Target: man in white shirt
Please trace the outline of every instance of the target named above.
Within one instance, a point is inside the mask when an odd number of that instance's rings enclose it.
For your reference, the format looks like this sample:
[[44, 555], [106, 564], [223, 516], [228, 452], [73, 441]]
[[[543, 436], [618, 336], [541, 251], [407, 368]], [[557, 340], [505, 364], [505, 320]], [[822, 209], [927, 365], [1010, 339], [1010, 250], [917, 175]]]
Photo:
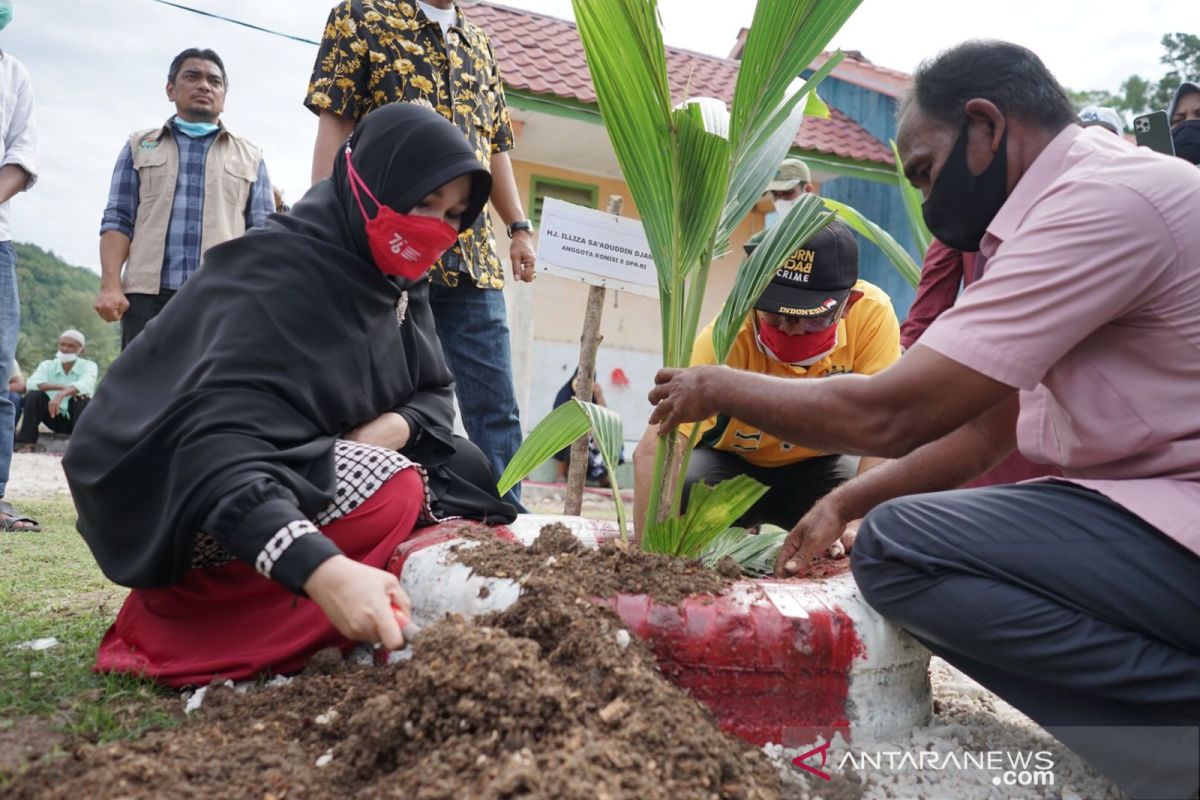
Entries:
[[[10, 368], [14, 360], [20, 321], [20, 313], [15, 270], [15, 256], [8, 220], [8, 201], [19, 192], [32, 188], [37, 176], [32, 89], [28, 74], [23, 65], [9, 53], [0, 50], [0, 386], [7, 387]], [[0, 393], [0, 531], [39, 530], [36, 522], [19, 514], [3, 499], [10, 470], [15, 408], [5, 393]], [[12, 0], [0, 0], [0, 31], [12, 18]]]

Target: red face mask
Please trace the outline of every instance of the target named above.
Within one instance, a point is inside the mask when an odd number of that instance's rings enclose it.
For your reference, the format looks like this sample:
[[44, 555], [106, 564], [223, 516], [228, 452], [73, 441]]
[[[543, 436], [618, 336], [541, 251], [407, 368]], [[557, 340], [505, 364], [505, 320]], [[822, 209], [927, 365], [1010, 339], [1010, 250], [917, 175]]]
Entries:
[[[440, 219], [410, 214], [402, 214], [380, 203], [370, 191], [352, 164], [350, 150], [347, 146], [345, 153], [350, 185], [366, 223], [365, 228], [371, 253], [376, 266], [386, 274], [414, 280], [426, 274], [433, 265], [454, 243], [458, 235], [455, 229]], [[378, 208], [374, 219], [368, 216], [359, 194], [360, 188]]]
[[837, 323], [832, 324], [822, 331], [796, 335], [790, 335], [760, 319], [758, 325], [759, 339], [779, 361], [789, 364], [798, 364], [821, 356], [831, 351], [836, 344]]

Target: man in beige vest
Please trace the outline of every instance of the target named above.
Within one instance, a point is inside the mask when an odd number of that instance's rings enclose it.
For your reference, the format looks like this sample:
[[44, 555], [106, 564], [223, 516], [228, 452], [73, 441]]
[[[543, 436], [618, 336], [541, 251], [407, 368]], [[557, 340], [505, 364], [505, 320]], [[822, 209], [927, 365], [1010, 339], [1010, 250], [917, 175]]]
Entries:
[[123, 349], [167, 303], [200, 265], [201, 256], [208, 248], [241, 235], [247, 229], [262, 224], [274, 208], [273, 193], [259, 147], [231, 133], [220, 122], [228, 83], [222, 60], [213, 50], [190, 48], [174, 58], [168, 71], [167, 98], [175, 104], [176, 114], [161, 127], [134, 132], [122, 148], [114, 172], [100, 236], [101, 288], [93, 307], [105, 322], [121, 320]]

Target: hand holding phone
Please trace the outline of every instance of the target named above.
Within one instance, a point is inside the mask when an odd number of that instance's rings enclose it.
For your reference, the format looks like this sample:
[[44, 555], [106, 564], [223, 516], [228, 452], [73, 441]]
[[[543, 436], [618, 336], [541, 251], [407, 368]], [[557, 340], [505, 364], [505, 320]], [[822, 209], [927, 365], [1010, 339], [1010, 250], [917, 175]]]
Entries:
[[1140, 146], [1144, 146], [1161, 153], [1171, 156], [1175, 155], [1174, 147], [1168, 118], [1165, 111], [1155, 111], [1135, 117], [1133, 121], [1133, 126], [1136, 142]]

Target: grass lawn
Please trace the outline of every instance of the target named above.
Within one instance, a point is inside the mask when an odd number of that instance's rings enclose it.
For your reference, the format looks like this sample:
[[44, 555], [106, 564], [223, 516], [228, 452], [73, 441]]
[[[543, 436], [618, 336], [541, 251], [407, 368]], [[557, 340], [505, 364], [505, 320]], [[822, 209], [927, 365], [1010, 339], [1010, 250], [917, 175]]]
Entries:
[[[176, 724], [168, 709], [178, 708], [178, 699], [144, 681], [121, 676], [95, 675], [91, 669], [97, 644], [114, 617], [127, 591], [105, 580], [84, 543], [74, 529], [74, 508], [66, 496], [52, 500], [16, 501], [19, 508], [42, 523], [42, 533], [0, 533], [0, 750], [11, 750], [12, 738], [22, 741], [34, 736], [69, 744], [81, 739], [98, 743], [137, 736], [148, 729]], [[18, 644], [51, 637], [59, 640], [56, 646], [43, 650], [18, 649]], [[6, 773], [16, 766], [10, 759], [0, 758], [0, 786]]]

